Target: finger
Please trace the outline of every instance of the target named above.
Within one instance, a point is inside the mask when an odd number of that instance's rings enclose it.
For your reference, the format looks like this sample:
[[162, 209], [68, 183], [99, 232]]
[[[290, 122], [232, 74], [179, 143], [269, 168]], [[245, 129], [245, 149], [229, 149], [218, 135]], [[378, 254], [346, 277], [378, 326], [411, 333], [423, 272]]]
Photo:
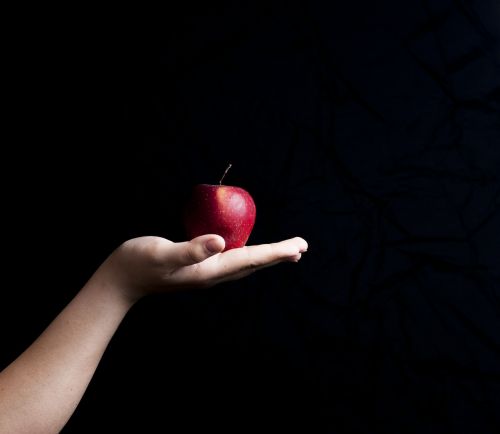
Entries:
[[214, 283], [215, 284], [222, 283], [228, 281], [238, 280], [252, 274], [256, 271], [276, 265], [283, 262], [298, 262], [301, 257], [301, 252], [299, 254], [291, 257], [285, 258], [281, 258], [278, 260], [253, 268], [248, 268], [238, 272], [218, 278]]
[[191, 240], [191, 241], [176, 243], [169, 250], [167, 260], [171, 262], [174, 266], [179, 267], [192, 265], [201, 262], [210, 257], [223, 251], [225, 247], [225, 241], [221, 236], [214, 234], [209, 234], [197, 237]]
[[215, 280], [219, 280], [248, 270], [253, 271], [273, 265], [285, 261], [299, 261], [301, 253], [307, 251], [308, 246], [306, 241], [299, 237], [295, 238], [276, 243], [251, 246], [233, 249], [223, 253], [216, 258], [216, 266], [211, 267], [211, 274], [207, 278]]

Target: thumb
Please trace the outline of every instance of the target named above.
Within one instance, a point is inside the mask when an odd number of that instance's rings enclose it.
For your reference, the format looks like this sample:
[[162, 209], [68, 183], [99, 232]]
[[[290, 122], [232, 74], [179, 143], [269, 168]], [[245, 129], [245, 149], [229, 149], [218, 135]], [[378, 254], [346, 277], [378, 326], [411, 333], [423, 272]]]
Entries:
[[221, 236], [214, 234], [210, 234], [204, 235], [195, 238], [190, 241], [178, 243], [176, 244], [176, 248], [172, 254], [172, 260], [180, 266], [186, 266], [201, 262], [214, 255], [223, 251], [225, 247], [225, 241]]

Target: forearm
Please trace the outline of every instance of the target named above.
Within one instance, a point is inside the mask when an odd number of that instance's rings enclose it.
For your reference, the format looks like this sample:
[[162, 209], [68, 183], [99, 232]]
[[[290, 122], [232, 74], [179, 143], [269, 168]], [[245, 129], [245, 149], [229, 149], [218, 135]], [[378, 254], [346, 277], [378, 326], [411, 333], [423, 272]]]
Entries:
[[307, 243], [299, 237], [277, 243], [233, 249], [223, 253], [225, 245], [223, 238], [217, 235], [206, 234], [187, 242], [176, 243], [163, 238], [148, 236], [128, 240], [113, 252], [79, 293], [30, 347], [0, 374], [0, 434], [45, 434], [58, 433], [67, 421], [80, 401], [109, 342], [124, 316], [136, 300], [150, 293], [171, 291], [199, 287], [208, 287], [229, 280], [239, 279], [259, 269], [285, 261], [297, 262], [307, 249]]
[[110, 340], [132, 303], [121, 295], [120, 288], [116, 288], [103, 276], [98, 271], [31, 346], [0, 374], [0, 433], [56, 433], [60, 431], [75, 409], [85, 391]]

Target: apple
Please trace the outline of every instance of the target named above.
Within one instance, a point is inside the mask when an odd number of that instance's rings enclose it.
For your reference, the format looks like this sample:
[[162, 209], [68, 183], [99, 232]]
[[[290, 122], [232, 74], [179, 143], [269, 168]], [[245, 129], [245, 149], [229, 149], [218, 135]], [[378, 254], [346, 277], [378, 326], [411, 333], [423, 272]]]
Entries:
[[191, 197], [186, 206], [184, 217], [184, 225], [189, 239], [206, 234], [216, 234], [222, 236], [225, 241], [225, 251], [236, 248], [243, 247], [246, 243], [254, 226], [256, 215], [256, 207], [253, 199], [247, 191], [239, 187], [221, 184], [231, 165], [230, 163], [218, 185], [200, 184], [194, 186]]

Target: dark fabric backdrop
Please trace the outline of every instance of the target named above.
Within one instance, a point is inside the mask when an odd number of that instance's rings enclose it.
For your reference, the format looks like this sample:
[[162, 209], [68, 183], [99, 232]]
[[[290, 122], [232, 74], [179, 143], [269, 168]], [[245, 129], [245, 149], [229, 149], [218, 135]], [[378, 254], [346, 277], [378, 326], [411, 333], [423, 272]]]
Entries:
[[29, 64], [12, 83], [11, 120], [16, 136], [3, 166], [14, 171], [4, 184], [5, 247], [8, 251], [2, 309], [2, 367], [20, 353], [65, 305], [112, 249], [131, 236], [155, 234], [179, 241], [185, 238], [180, 218], [182, 206], [194, 183], [217, 183], [228, 162], [234, 164], [224, 183], [246, 187], [257, 203], [257, 221], [249, 243], [265, 243], [300, 234], [311, 246], [299, 264], [284, 264], [212, 289], [147, 298], [134, 307], [116, 334], [84, 398], [64, 432], [278, 432], [406, 434], [499, 433], [500, 417], [500, 6], [498, 1], [432, 0], [355, 2], [283, 1], [215, 2], [202, 6], [189, 2], [143, 17], [85, 10], [39, 24], [18, 60]]

